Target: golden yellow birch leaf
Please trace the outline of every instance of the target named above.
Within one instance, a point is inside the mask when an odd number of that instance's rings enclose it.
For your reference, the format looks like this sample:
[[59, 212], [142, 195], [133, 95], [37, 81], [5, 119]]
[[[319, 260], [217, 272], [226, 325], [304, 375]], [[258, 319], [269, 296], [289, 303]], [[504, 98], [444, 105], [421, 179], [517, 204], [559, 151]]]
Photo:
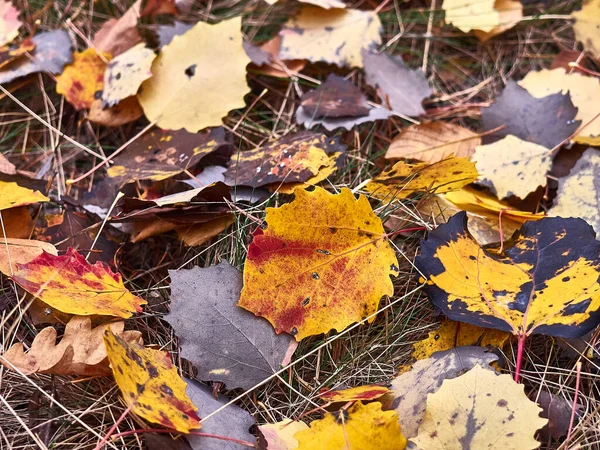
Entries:
[[294, 435], [298, 432], [309, 428], [303, 421], [293, 421], [290, 419], [285, 419], [285, 420], [271, 424], [267, 424], [258, 426], [260, 432], [266, 440], [268, 450], [294, 450], [298, 448], [298, 442]]
[[280, 32], [282, 39], [280, 59], [284, 60], [295, 59], [306, 59], [312, 62], [322, 61], [340, 66], [357, 67], [363, 67], [362, 50], [369, 50], [381, 43], [380, 33], [382, 28], [381, 22], [377, 14], [373, 11], [350, 10], [337, 8], [328, 10], [315, 6], [303, 6], [297, 15], [289, 19]]
[[253, 240], [249, 247], [244, 269], [244, 285], [239, 302], [240, 306], [270, 321], [278, 333], [283, 331], [292, 334], [299, 341], [305, 337], [328, 332], [333, 329], [340, 331], [350, 325], [376, 312], [382, 295], [393, 295], [393, 285], [389, 275], [397, 276], [398, 270], [397, 258], [386, 237], [381, 221], [374, 213], [366, 197], [362, 196], [357, 200], [349, 189], [343, 187], [339, 194], [334, 195], [317, 186], [313, 192], [297, 189], [293, 201], [280, 207], [266, 209], [267, 229], [258, 228], [253, 234]]
[[489, 328], [484, 328], [467, 323], [456, 322], [445, 318], [438, 329], [430, 332], [427, 338], [414, 344], [413, 357], [418, 360], [429, 358], [433, 353], [448, 350], [456, 347], [467, 346], [474, 346], [502, 348], [510, 337], [510, 333]]
[[102, 91], [104, 83], [104, 75], [107, 65], [105, 61], [111, 58], [110, 53], [102, 53], [103, 60], [99, 55], [95, 49], [91, 48], [81, 52], [77, 52], [73, 53], [73, 62], [65, 67], [62, 73], [56, 76], [56, 92], [65, 96], [66, 99], [76, 110], [89, 109], [94, 101], [97, 92]]
[[27, 263], [39, 256], [45, 251], [50, 254], [55, 256], [58, 254], [56, 248], [50, 243], [41, 241], [24, 239], [6, 239], [0, 238], [0, 271], [6, 275], [10, 276], [13, 272], [17, 270], [17, 265]]
[[390, 201], [397, 199], [404, 199], [416, 194], [429, 192], [436, 193], [443, 193], [459, 189], [476, 180], [478, 176], [475, 164], [467, 158], [457, 158], [451, 157], [433, 164], [425, 163], [419, 163], [413, 164], [402, 161], [397, 162], [389, 171], [385, 171], [366, 184], [365, 190], [378, 199]]
[[489, 33], [500, 24], [500, 14], [494, 7], [497, 0], [443, 0], [442, 8], [445, 10], [445, 19], [446, 23], [451, 24], [455, 27], [466, 33], [472, 30], [480, 30]]
[[590, 0], [584, 4], [581, 10], [572, 12], [571, 17], [575, 19], [573, 27], [576, 39], [583, 43], [585, 49], [591, 52], [596, 58], [600, 58], [600, 0]]
[[156, 423], [183, 433], [188, 433], [193, 429], [200, 428], [199, 417], [196, 413], [197, 409], [186, 394], [186, 384], [180, 377], [167, 352], [143, 348], [139, 344], [127, 342], [107, 329], [104, 335], [104, 341], [114, 377], [126, 403], [132, 412], [150, 422]]
[[[586, 76], [576, 72], [567, 74], [565, 68], [558, 68], [551, 70], [545, 69], [537, 72], [531, 71], [517, 84], [526, 89], [533, 97], [542, 98], [556, 93], [569, 94], [573, 105], [578, 108], [575, 119], [581, 121], [581, 126], [586, 125], [574, 139], [578, 143], [593, 145], [600, 145], [600, 118], [596, 118], [600, 110], [598, 106], [598, 98], [600, 98], [600, 80], [596, 77]], [[600, 8], [598, 12], [600, 18]]]
[[524, 141], [512, 135], [508, 135], [500, 140], [493, 143], [477, 147], [471, 159], [475, 162], [479, 177], [478, 182], [488, 187], [496, 194], [498, 198], [503, 199], [514, 195], [522, 199], [541, 186], [545, 186], [547, 181], [547, 175], [551, 168], [553, 159], [551, 151], [545, 147], [531, 142]]
[[524, 394], [524, 385], [515, 383], [510, 375], [501, 375], [477, 365], [460, 377], [444, 381], [440, 389], [427, 397], [427, 407], [424, 420], [419, 429], [419, 434], [411, 440], [421, 449], [434, 450], [454, 450], [495, 448], [507, 450], [522, 450], [539, 448], [540, 444], [534, 437], [536, 431], [544, 426], [549, 421], [538, 416], [542, 409]]
[[444, 122], [432, 122], [428, 123], [411, 125], [400, 133], [392, 142], [385, 155], [385, 159], [398, 159], [402, 158], [415, 159], [431, 163], [438, 162], [451, 156], [460, 157], [470, 157], [481, 142], [481, 137], [468, 129], [457, 125]]
[[152, 66], [152, 77], [144, 82], [138, 96], [146, 117], [162, 129], [175, 130], [183, 128], [193, 133], [210, 126], [222, 125], [222, 120], [231, 110], [245, 107], [244, 96], [249, 90], [246, 80], [246, 66], [250, 61], [242, 46], [241, 17], [237, 17], [212, 25], [201, 22], [182, 35], [175, 36], [169, 44], [164, 46]]
[[323, 419], [313, 421], [308, 430], [297, 432], [294, 436], [299, 442], [298, 450], [342, 450], [349, 449], [372, 450], [401, 450], [405, 448], [407, 443], [401, 431], [396, 411], [382, 411], [380, 402], [375, 402], [364, 405], [359, 401], [346, 410], [341, 410], [331, 413], [326, 413]]
[[371, 401], [391, 392], [387, 387], [378, 385], [364, 385], [346, 389], [332, 390], [324, 391], [317, 396], [323, 400], [333, 402], [366, 401]]
[[481, 42], [485, 42], [492, 38], [508, 30], [518, 24], [523, 17], [523, 6], [521, 2], [517, 0], [496, 0], [494, 3], [494, 8], [498, 13], [498, 25], [494, 27], [488, 32], [479, 29], [475, 29], [474, 34]]
[[47, 202], [51, 200], [39, 191], [35, 191], [20, 186], [14, 182], [10, 182], [0, 181], [0, 210], [10, 209], [15, 207], [33, 204], [40, 202]]
[[65, 255], [55, 256], [45, 252], [25, 264], [19, 264], [11, 278], [24, 289], [42, 301], [62, 312], [80, 315], [102, 315], [128, 318], [132, 316], [134, 312], [140, 312], [146, 301], [130, 293], [124, 285], [120, 274], [114, 272], [107, 266], [100, 262], [92, 265], [87, 262], [84, 257], [70, 247]]

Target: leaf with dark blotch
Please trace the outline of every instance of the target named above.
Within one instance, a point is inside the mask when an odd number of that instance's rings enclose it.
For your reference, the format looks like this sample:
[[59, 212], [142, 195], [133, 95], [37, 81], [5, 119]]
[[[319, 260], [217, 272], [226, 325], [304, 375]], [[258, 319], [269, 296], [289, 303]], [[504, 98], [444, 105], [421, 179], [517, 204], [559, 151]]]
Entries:
[[236, 305], [242, 286], [242, 274], [228, 263], [224, 263], [204, 269], [198, 267], [188, 270], [170, 270], [172, 296], [171, 311], [164, 319], [172, 325], [180, 341], [183, 357], [191, 361], [198, 370], [197, 378], [206, 381], [217, 381], [225, 383], [228, 389], [239, 388], [248, 389], [272, 375], [279, 370], [287, 356], [291, 355], [296, 346], [293, 338], [287, 334], [277, 335], [268, 322], [255, 316]]
[[351, 81], [334, 74], [330, 74], [325, 81], [316, 89], [309, 91], [302, 96], [301, 101], [301, 105], [304, 109], [305, 113], [317, 119], [325, 117], [331, 118], [346, 117], [359, 117], [368, 114], [370, 107], [368, 106], [366, 96]]
[[327, 130], [332, 131], [338, 128], [343, 128], [347, 130], [351, 130], [357, 125], [378, 120], [384, 120], [388, 118], [392, 115], [392, 112], [385, 108], [379, 107], [371, 107], [366, 115], [358, 117], [343, 117], [331, 118], [327, 117], [316, 119], [305, 111], [304, 107], [301, 106], [297, 109], [295, 117], [297, 123], [303, 125], [309, 129], [321, 125]]

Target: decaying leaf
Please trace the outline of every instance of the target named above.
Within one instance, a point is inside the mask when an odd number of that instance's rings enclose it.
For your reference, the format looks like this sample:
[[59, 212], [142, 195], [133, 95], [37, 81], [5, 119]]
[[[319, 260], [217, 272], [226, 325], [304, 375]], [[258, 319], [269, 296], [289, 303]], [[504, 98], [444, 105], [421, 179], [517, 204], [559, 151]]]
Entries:
[[107, 329], [104, 335], [104, 341], [114, 377], [126, 403], [130, 407], [132, 412], [149, 421], [185, 433], [200, 427], [199, 419], [196, 408], [186, 395], [186, 384], [178, 374], [177, 368], [172, 364], [169, 354], [158, 350], [146, 349], [135, 343], [128, 343]]
[[11, 278], [25, 290], [49, 305], [63, 312], [80, 315], [103, 315], [127, 318], [132, 317], [133, 313], [141, 311], [141, 305], [146, 304], [144, 300], [130, 293], [123, 284], [120, 274], [114, 272], [107, 266], [99, 261], [93, 265], [89, 264], [81, 254], [70, 248], [65, 255], [55, 256], [45, 252], [27, 263], [18, 265]]
[[299, 444], [297, 440], [294, 436], [298, 432], [309, 428], [303, 421], [293, 421], [289, 419], [284, 420], [276, 423], [257, 426], [259, 430], [266, 442], [268, 450], [296, 450]]
[[15, 182], [10, 182], [0, 181], [0, 211], [21, 206], [50, 201], [50, 199], [38, 191], [34, 191], [20, 186]]
[[256, 229], [249, 247], [244, 270], [244, 287], [241, 294], [239, 305], [270, 321], [278, 333], [285, 331], [295, 336], [298, 341], [307, 336], [328, 332], [332, 329], [340, 331], [352, 323], [375, 313], [382, 295], [393, 295], [393, 286], [390, 277], [398, 274], [397, 259], [385, 236], [381, 220], [374, 214], [366, 197], [360, 196], [357, 201], [349, 189], [343, 187], [340, 194], [334, 195], [317, 186], [313, 192], [297, 189], [293, 201], [278, 208], [266, 208], [267, 229]]
[[331, 402], [369, 401], [375, 400], [376, 399], [391, 392], [387, 387], [378, 385], [364, 385], [346, 389], [334, 390], [329, 390], [321, 393], [317, 396], [323, 400]]
[[140, 118], [143, 114], [142, 110], [137, 97], [133, 96], [122, 100], [117, 104], [111, 107], [103, 108], [101, 99], [95, 99], [92, 103], [87, 118], [90, 122], [100, 125], [114, 127], [120, 126], [134, 121]]
[[18, 35], [18, 31], [22, 23], [18, 18], [20, 11], [14, 7], [10, 1], [4, 0], [0, 0], [0, 46], [6, 45], [14, 40]]
[[489, 187], [501, 200], [513, 195], [523, 199], [540, 186], [546, 186], [547, 175], [552, 165], [552, 153], [545, 147], [531, 142], [527, 142], [509, 134], [502, 139], [490, 144], [477, 147], [472, 157], [479, 174], [479, 183]]
[[425, 415], [426, 407], [426, 402], [428, 395], [437, 391], [445, 380], [457, 377], [461, 374], [479, 364], [492, 370], [489, 364], [497, 360], [497, 356], [492, 353], [487, 353], [482, 347], [457, 347], [446, 351], [434, 353], [430, 358], [416, 361], [410, 370], [396, 377], [391, 384], [393, 398], [390, 407], [398, 413], [398, 418], [404, 437], [411, 438], [416, 436]]
[[451, 156], [460, 157], [470, 157], [474, 152], [476, 147], [481, 144], [481, 138], [467, 128], [444, 122], [432, 122], [422, 124], [412, 125], [402, 131], [391, 143], [385, 155], [385, 159], [395, 159], [400, 158], [415, 159], [431, 163], [438, 162]]
[[503, 331], [487, 328], [480, 327], [467, 323], [455, 322], [445, 318], [438, 329], [430, 332], [427, 338], [414, 344], [413, 357], [418, 360], [429, 358], [434, 353], [451, 349], [456, 347], [471, 346], [479, 346], [489, 348], [502, 348], [509, 339], [511, 334]]
[[125, 98], [136, 95], [141, 84], [146, 80], [152, 76], [151, 67], [156, 56], [153, 50], [149, 49], [142, 42], [134, 47], [119, 55], [109, 62], [104, 73], [104, 86], [102, 94], [102, 103], [103, 107], [115, 105]]
[[192, 362], [198, 370], [197, 378], [207, 381], [218, 381], [226, 384], [227, 389], [241, 388], [247, 390], [275, 373], [291, 356], [296, 347], [296, 343], [292, 337], [284, 334], [277, 336], [268, 322], [255, 316], [236, 305], [242, 288], [242, 274], [226, 262], [203, 269], [198, 267], [188, 270], [169, 270], [172, 291], [171, 312], [163, 318], [172, 326], [179, 338], [182, 349], [181, 355]]
[[84, 51], [73, 54], [73, 63], [66, 66], [62, 73], [56, 77], [56, 92], [65, 96], [66, 100], [74, 106], [76, 110], [89, 109], [96, 97], [96, 93], [102, 91], [104, 82], [104, 73], [107, 66], [105, 61], [110, 59], [111, 55], [106, 53], [101, 56], [95, 50], [91, 48]]
[[581, 10], [572, 12], [571, 15], [575, 20], [573, 27], [576, 39], [583, 43], [585, 49], [591, 52], [596, 58], [600, 58], [600, 0], [591, 0], [584, 3]]
[[543, 390], [538, 394], [537, 403], [543, 410], [540, 415], [544, 418], [548, 419], [547, 425], [540, 430], [540, 439], [545, 442], [550, 438], [558, 439], [564, 436], [568, 433], [573, 405], [573, 402], [552, 393]]
[[326, 413], [323, 419], [312, 421], [309, 429], [297, 432], [294, 437], [299, 443], [298, 450], [328, 450], [350, 448], [348, 449], [375, 450], [403, 450], [406, 446], [406, 440], [401, 431], [395, 411], [381, 411], [381, 403], [375, 402], [364, 405], [359, 401], [345, 410], [330, 413]]
[[427, 397], [427, 411], [423, 422], [420, 427], [418, 436], [411, 440], [420, 448], [425, 449], [455, 450], [487, 448], [491, 445], [496, 448], [521, 450], [538, 448], [540, 444], [534, 437], [535, 432], [546, 424], [547, 420], [539, 417], [540, 408], [526, 397], [523, 385], [513, 381], [509, 374], [499, 375], [476, 364], [470, 371], [459, 377], [444, 381], [440, 389]]
[[141, 333], [137, 331], [124, 331], [124, 325], [122, 321], [99, 325], [92, 328], [90, 317], [82, 317], [74, 316], [67, 324], [61, 340], [56, 345], [57, 331], [52, 327], [47, 327], [40, 331], [34, 340], [29, 350], [26, 353], [22, 343], [15, 344], [0, 357], [0, 361], [11, 370], [15, 367], [24, 374], [43, 373], [61, 375], [95, 376], [105, 376], [111, 374], [103, 341], [104, 330], [109, 329], [127, 342], [141, 342]]
[[422, 106], [422, 101], [434, 93], [425, 76], [422, 71], [409, 69], [404, 63], [400, 57], [383, 54], [376, 54], [364, 49], [362, 53], [367, 82], [374, 87], [378, 88], [383, 99], [383, 104], [390, 107], [394, 112], [409, 116], [419, 116], [426, 113]]
[[142, 0], [138, 0], [118, 19], [110, 19], [106, 21], [95, 35], [93, 41], [93, 46], [100, 51], [109, 53], [116, 56], [126, 51], [137, 44], [142, 41], [137, 28], [138, 21], [141, 13]]
[[478, 175], [475, 165], [466, 158], [456, 158], [452, 157], [432, 164], [424, 163], [413, 164], [402, 161], [397, 162], [389, 171], [384, 171], [365, 186], [365, 190], [375, 197], [389, 201], [396, 199], [404, 199], [416, 194], [428, 192], [443, 193], [459, 189], [476, 180]]
[[381, 43], [380, 33], [382, 26], [378, 15], [373, 11], [351, 10], [338, 8], [326, 10], [316, 6], [302, 6], [297, 15], [289, 19], [284, 25], [280, 33], [282, 40], [280, 55], [281, 59], [306, 59], [312, 62], [322, 61], [340, 66], [357, 67], [363, 67], [362, 49], [370, 50]]
[[50, 243], [41, 241], [24, 239], [14, 239], [8, 238], [6, 239], [0, 238], [0, 271], [6, 275], [10, 276], [13, 272], [17, 270], [17, 264], [24, 264], [29, 262], [44, 252], [57, 256], [57, 249]]
[[241, 16], [213, 25], [198, 23], [183, 35], [174, 37], [170, 44], [164, 46], [152, 66], [153, 76], [142, 84], [141, 91], [138, 96], [147, 118], [161, 128], [177, 130], [183, 128], [192, 133], [207, 127], [221, 125], [222, 119], [230, 111], [244, 106], [244, 96], [249, 90], [246, 80], [246, 65], [250, 61], [242, 47]]
[[510, 134], [526, 141], [535, 143], [551, 149], [558, 145], [574, 133], [580, 123], [575, 118], [577, 111], [570, 100], [570, 96], [559, 93], [540, 98], [535, 98], [511, 79], [507, 84], [503, 92], [491, 106], [481, 109], [482, 120], [485, 130], [491, 130], [504, 125], [504, 128], [485, 138], [483, 143], [490, 143], [492, 138], [497, 139]]
[[316, 89], [306, 92], [301, 99], [301, 105], [306, 113], [316, 118], [329, 117], [333, 118], [344, 117], [359, 117], [368, 114], [370, 109], [366, 97], [356, 85], [340, 76], [331, 73], [324, 82]]
[[189, 246], [198, 246], [208, 241], [228, 228], [234, 221], [234, 215], [226, 215], [202, 224], [197, 225], [185, 226], [179, 227], [175, 229], [178, 239], [180, 240]]
[[510, 332], [522, 338], [533, 333], [567, 337], [578, 337], [595, 328], [600, 320], [600, 287], [598, 272], [600, 268], [600, 242], [596, 241], [592, 227], [580, 219], [549, 218], [526, 222], [521, 228], [518, 235], [506, 246], [502, 254], [493, 253], [479, 246], [468, 232], [466, 214], [461, 212], [429, 234], [427, 239], [421, 241], [421, 253], [414, 262], [427, 281], [425, 289], [432, 303], [450, 319]]
[[306, 131], [290, 134], [282, 138], [270, 141], [256, 149], [240, 153], [231, 159], [228, 170], [225, 174], [227, 184], [234, 186], [245, 186], [258, 187], [276, 183], [292, 183], [305, 182], [317, 175], [322, 167], [331, 166], [330, 155], [340, 152], [345, 152], [346, 146], [340, 143], [340, 137], [329, 138], [325, 135]]
[[0, 48], [0, 69], [2, 69], [16, 61], [17, 59], [21, 58], [29, 52], [35, 51], [35, 45], [32, 40], [33, 39], [28, 38], [17, 45], [7, 45]]

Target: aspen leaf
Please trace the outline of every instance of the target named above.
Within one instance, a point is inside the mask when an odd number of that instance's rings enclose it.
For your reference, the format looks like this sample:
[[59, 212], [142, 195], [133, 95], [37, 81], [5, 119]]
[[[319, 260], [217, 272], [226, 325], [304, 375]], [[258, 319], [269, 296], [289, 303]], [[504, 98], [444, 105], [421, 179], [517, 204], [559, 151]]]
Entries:
[[583, 43], [585, 49], [591, 52], [596, 58], [600, 58], [600, 0], [591, 0], [584, 3], [581, 10], [572, 12], [570, 16], [576, 20], [573, 26], [576, 39]]
[[367, 401], [371, 401], [391, 392], [387, 387], [378, 385], [364, 385], [346, 389], [334, 390], [330, 390], [321, 393], [317, 396], [324, 400], [331, 402]]
[[322, 61], [340, 66], [357, 67], [363, 67], [362, 49], [370, 50], [381, 43], [380, 33], [382, 26], [378, 15], [372, 11], [351, 10], [338, 8], [326, 10], [316, 6], [302, 6], [297, 15], [289, 19], [284, 25], [280, 33], [282, 39], [280, 59], [306, 59], [312, 62]]
[[103, 315], [127, 318], [132, 317], [133, 313], [141, 311], [141, 305], [146, 304], [144, 300], [130, 293], [123, 284], [120, 274], [111, 271], [109, 267], [99, 261], [93, 265], [89, 264], [81, 254], [70, 248], [65, 255], [55, 256], [45, 252], [34, 259], [25, 264], [19, 264], [13, 274], [12, 279], [24, 289], [46, 303], [62, 312], [80, 315]]
[[396, 199], [404, 199], [416, 194], [429, 192], [438, 193], [443, 193], [459, 189], [476, 180], [478, 175], [475, 165], [466, 158], [456, 158], [452, 157], [432, 164], [424, 163], [413, 164], [402, 161], [398, 162], [388, 171], [382, 173], [367, 184], [364, 189], [378, 199], [390, 201]]
[[398, 422], [397, 415], [394, 411], [381, 411], [381, 403], [375, 402], [364, 405], [359, 401], [346, 410], [341, 410], [331, 413], [326, 413], [324, 418], [312, 422], [309, 429], [297, 432], [293, 437], [299, 441], [298, 450], [341, 450], [345, 449], [378, 450], [384, 449], [389, 450], [403, 450], [406, 446], [406, 440], [402, 433]]
[[445, 10], [445, 20], [457, 28], [466, 33], [475, 29], [475, 34], [480, 40], [484, 42], [497, 35], [513, 27], [521, 20], [522, 16], [523, 6], [519, 1], [513, 0], [443, 0], [443, 7]]
[[200, 428], [199, 418], [196, 412], [197, 408], [186, 395], [186, 384], [180, 377], [167, 352], [143, 348], [139, 344], [127, 342], [107, 329], [104, 335], [104, 342], [109, 360], [116, 383], [123, 395], [124, 400], [133, 413], [149, 421], [183, 433], [188, 433], [193, 429]]
[[485, 42], [494, 37], [512, 28], [519, 23], [523, 16], [523, 6], [521, 2], [517, 0], [496, 0], [494, 3], [494, 8], [498, 15], [498, 24], [488, 31], [477, 29], [474, 30], [474, 34], [481, 42]]
[[476, 364], [471, 370], [457, 378], [445, 380], [438, 391], [428, 396], [425, 418], [419, 429], [419, 435], [411, 440], [420, 448], [435, 450], [453, 450], [489, 448], [497, 448], [515, 450], [535, 449], [541, 445], [534, 438], [535, 432], [546, 424], [548, 420], [538, 417], [541, 409], [524, 394], [524, 385], [515, 383], [509, 374], [499, 375]]
[[41, 255], [44, 251], [52, 255], [57, 256], [57, 249], [50, 243], [41, 241], [24, 239], [14, 239], [8, 238], [6, 239], [0, 238], [0, 271], [6, 275], [10, 276], [12, 272], [17, 270], [17, 265], [27, 263]]
[[34, 204], [40, 202], [47, 202], [51, 200], [38, 191], [34, 191], [20, 186], [14, 182], [10, 182], [0, 181], [0, 210], [8, 209], [26, 205]]
[[176, 130], [184, 128], [191, 133], [207, 127], [221, 125], [222, 119], [230, 110], [245, 107], [244, 96], [249, 90], [246, 80], [246, 66], [250, 61], [243, 49], [241, 27], [241, 16], [212, 25], [205, 23], [199, 23], [182, 35], [174, 37], [172, 41], [162, 49], [152, 66], [153, 76], [142, 84], [141, 91], [138, 96], [147, 118], [161, 128]]
[[600, 269], [600, 242], [596, 241], [593, 229], [581, 219], [548, 218], [525, 223], [501, 254], [493, 253], [479, 246], [467, 230], [467, 215], [463, 212], [458, 214], [429, 234], [428, 238], [421, 241], [421, 254], [414, 263], [427, 280], [425, 290], [433, 304], [451, 319], [509, 332], [523, 338], [533, 333], [572, 338], [580, 336], [597, 326], [600, 319], [600, 286], [598, 273]]
[[285, 331], [295, 336], [298, 341], [308, 336], [327, 332], [333, 329], [340, 331], [349, 325], [376, 312], [381, 296], [394, 294], [390, 275], [396, 276], [398, 272], [397, 259], [385, 236], [381, 220], [374, 214], [366, 197], [360, 196], [357, 201], [349, 189], [343, 187], [339, 194], [334, 195], [317, 186], [313, 192], [296, 189], [294, 201], [278, 208], [266, 208], [267, 229], [256, 229], [249, 247], [244, 270], [244, 287], [241, 294], [239, 305], [269, 320], [278, 333]]
[[298, 441], [294, 436], [297, 432], [308, 429], [308, 427], [303, 421], [293, 421], [289, 419], [285, 419], [285, 420], [271, 424], [267, 424], [258, 426], [260, 432], [266, 441], [268, 450], [294, 450], [298, 448]]
[[2, 0], [0, 3], [0, 46], [6, 45], [14, 40], [18, 35], [18, 31], [22, 23], [18, 18], [20, 11], [14, 7], [10, 1]]

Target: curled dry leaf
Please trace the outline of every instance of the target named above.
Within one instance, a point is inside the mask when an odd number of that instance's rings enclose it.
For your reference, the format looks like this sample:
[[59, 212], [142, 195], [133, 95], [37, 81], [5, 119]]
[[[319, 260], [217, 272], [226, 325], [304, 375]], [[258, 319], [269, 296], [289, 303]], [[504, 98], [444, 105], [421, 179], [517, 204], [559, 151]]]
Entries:
[[[284, 331], [293, 335], [298, 341], [308, 336], [328, 332], [333, 329], [340, 331], [351, 324], [375, 313], [382, 296], [394, 294], [390, 275], [396, 276], [399, 270], [397, 259], [385, 235], [381, 221], [374, 213], [366, 197], [360, 196], [357, 201], [349, 189], [343, 188], [339, 194], [334, 195], [317, 186], [313, 192], [297, 189], [293, 201], [278, 208], [266, 208], [267, 229], [256, 229], [249, 248], [244, 270], [244, 287], [241, 294], [239, 305], [270, 321], [278, 333]], [[291, 222], [302, 226], [290, 227]]]
[[573, 26], [576, 39], [583, 43], [585, 49], [592, 53], [596, 58], [600, 58], [600, 0], [591, 0], [584, 3], [581, 10], [572, 12], [570, 16], [576, 20]]
[[50, 243], [41, 241], [24, 239], [14, 239], [8, 238], [6, 239], [0, 238], [0, 271], [6, 275], [10, 276], [17, 268], [17, 264], [26, 264], [40, 255], [45, 251], [49, 254], [56, 256], [57, 252], [56, 248]]
[[20, 11], [14, 7], [10, 1], [4, 0], [0, 0], [0, 46], [6, 45], [14, 40], [19, 35], [18, 31], [22, 23], [18, 18]]
[[92, 327], [90, 318], [74, 316], [67, 324], [61, 340], [56, 345], [57, 331], [52, 327], [48, 327], [41, 330], [34, 340], [29, 350], [25, 352], [23, 345], [19, 343], [15, 344], [0, 357], [0, 361], [7, 367], [13, 370], [13, 366], [26, 375], [37, 373], [43, 373], [61, 375], [96, 376], [111, 375], [111, 370], [108, 364], [106, 349], [103, 342], [103, 336], [106, 330], [110, 330], [127, 342], [141, 342], [141, 335], [140, 331], [124, 331], [124, 322], [121, 321]]
[[323, 400], [330, 402], [339, 402], [362, 401], [371, 401], [376, 399], [391, 392], [387, 387], [378, 385], [364, 385], [346, 389], [332, 390], [325, 391], [319, 394], [318, 397]]
[[285, 420], [271, 424], [267, 424], [258, 426], [258, 429], [266, 442], [266, 448], [269, 450], [296, 450], [299, 444], [296, 438], [294, 437], [297, 432], [305, 430], [309, 428], [303, 421], [293, 421], [289, 419], [285, 419]]
[[15, 182], [10, 182], [0, 181], [0, 210], [4, 210], [21, 206], [29, 205], [41, 202], [47, 202], [51, 200], [39, 191], [35, 191], [20, 186]]

